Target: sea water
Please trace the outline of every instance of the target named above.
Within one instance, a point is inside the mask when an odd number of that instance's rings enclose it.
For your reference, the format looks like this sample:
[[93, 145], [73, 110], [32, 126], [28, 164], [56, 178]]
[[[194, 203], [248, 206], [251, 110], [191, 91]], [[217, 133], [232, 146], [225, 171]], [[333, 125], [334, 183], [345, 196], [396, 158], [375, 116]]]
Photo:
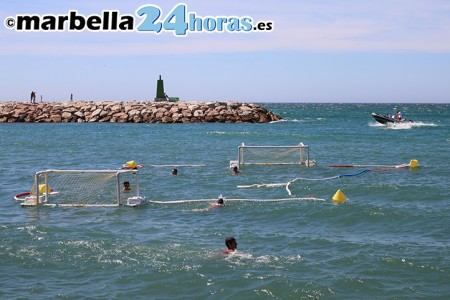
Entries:
[[[101, 123], [79, 124], [0, 124], [0, 239], [0, 299], [356, 299], [450, 299], [450, 167], [450, 104], [278, 104], [264, 103], [265, 107], [283, 117], [285, 121], [267, 124], [111, 124]], [[92, 207], [78, 208], [22, 207], [12, 196], [30, 190], [35, 172], [48, 169], [114, 169], [131, 160], [145, 165], [140, 171], [140, 193], [148, 199], [163, 201], [215, 198], [222, 193], [226, 206], [209, 211], [205, 202], [164, 205], [150, 203], [139, 207]], [[317, 161], [318, 167], [290, 166], [244, 166], [236, 177], [230, 173], [229, 162], [237, 159], [238, 145], [295, 145], [302, 142], [310, 147], [310, 158]], [[400, 108], [405, 117], [416, 122], [392, 126], [377, 124], [370, 113], [391, 113]], [[397, 165], [409, 163], [413, 158], [419, 161], [419, 168], [376, 168], [352, 177], [362, 168], [331, 168], [330, 164], [371, 165]], [[227, 202], [227, 198], [259, 199], [303, 198], [311, 196], [326, 201], [244, 202]], [[298, 180], [289, 186], [291, 196], [283, 186], [237, 189], [241, 185], [285, 183], [296, 178], [329, 180]], [[238, 240], [238, 252], [224, 256], [224, 241], [230, 235]], [[340, 205], [333, 204], [332, 197], [339, 188], [348, 200]], [[153, 165], [205, 165], [178, 167], [178, 176], [171, 176], [171, 167], [154, 167]]]

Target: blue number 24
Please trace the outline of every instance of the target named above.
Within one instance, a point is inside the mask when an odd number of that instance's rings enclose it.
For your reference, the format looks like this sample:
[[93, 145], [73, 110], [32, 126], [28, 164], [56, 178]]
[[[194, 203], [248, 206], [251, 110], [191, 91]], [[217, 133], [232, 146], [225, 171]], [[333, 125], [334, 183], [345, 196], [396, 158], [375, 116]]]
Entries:
[[142, 16], [145, 15], [145, 18], [137, 28], [138, 31], [152, 31], [158, 33], [163, 29], [167, 31], [174, 31], [174, 35], [180, 35], [185, 36], [188, 28], [188, 25], [186, 21], [186, 5], [182, 3], [174, 7], [166, 17], [163, 23], [158, 21], [161, 14], [161, 10], [159, 7], [150, 5], [140, 7], [137, 11], [138, 16]]

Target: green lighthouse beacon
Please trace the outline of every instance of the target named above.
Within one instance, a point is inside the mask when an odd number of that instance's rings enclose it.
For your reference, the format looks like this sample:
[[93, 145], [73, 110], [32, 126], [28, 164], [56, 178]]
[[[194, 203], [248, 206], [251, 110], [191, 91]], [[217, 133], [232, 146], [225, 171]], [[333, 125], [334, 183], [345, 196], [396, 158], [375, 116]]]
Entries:
[[157, 84], [156, 99], [155, 97], [154, 101], [167, 101], [174, 102], [179, 101], [179, 98], [177, 97], [168, 97], [165, 92], [164, 89], [164, 83], [161, 77], [161, 75], [159, 75], [159, 79], [157, 80]]
[[167, 97], [164, 91], [164, 83], [161, 77], [161, 75], [159, 75], [159, 79], [157, 81], [157, 88], [155, 101], [167, 101]]

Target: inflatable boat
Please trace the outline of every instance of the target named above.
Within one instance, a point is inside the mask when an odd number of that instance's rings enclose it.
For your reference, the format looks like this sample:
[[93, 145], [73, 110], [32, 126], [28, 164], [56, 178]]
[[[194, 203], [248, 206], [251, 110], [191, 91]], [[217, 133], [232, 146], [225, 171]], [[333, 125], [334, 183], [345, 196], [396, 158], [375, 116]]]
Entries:
[[384, 115], [379, 114], [375, 113], [371, 113], [372, 117], [378, 122], [382, 124], [395, 123], [414, 122], [411, 120], [402, 119], [400, 120], [396, 119], [392, 116], [388, 114]]

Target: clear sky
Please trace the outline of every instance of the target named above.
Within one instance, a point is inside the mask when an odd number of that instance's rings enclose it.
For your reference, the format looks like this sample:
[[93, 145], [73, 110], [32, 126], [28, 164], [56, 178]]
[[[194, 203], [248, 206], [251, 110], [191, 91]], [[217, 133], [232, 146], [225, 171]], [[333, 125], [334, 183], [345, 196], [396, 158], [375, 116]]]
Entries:
[[133, 15], [136, 28], [143, 19], [137, 16], [136, 9], [146, 5], [155, 5], [161, 8], [161, 20], [182, 1], [128, 1], [118, 0], [100, 1], [22, 0], [0, 1], [0, 66], [0, 101], [12, 100], [28, 101], [32, 90], [36, 91], [38, 100], [42, 94], [45, 101], [66, 101], [72, 92], [75, 100], [153, 100], [156, 94], [156, 80], [162, 75], [167, 95], [188, 101], [231, 100], [246, 102], [331, 102], [450, 103], [450, 0], [444, 0], [238, 0], [214, 1], [186, 0], [187, 11], [205, 19], [209, 17], [250, 17], [255, 25], [258, 21], [273, 22], [273, 31], [229, 32], [188, 32], [186, 37], [177, 36], [169, 30], [161, 33], [130, 31], [116, 31], [46, 32], [42, 31], [22, 32], [6, 28], [5, 19], [19, 15], [68, 15], [72, 9], [85, 16], [102, 15], [102, 10], [117, 10], [122, 15]]

